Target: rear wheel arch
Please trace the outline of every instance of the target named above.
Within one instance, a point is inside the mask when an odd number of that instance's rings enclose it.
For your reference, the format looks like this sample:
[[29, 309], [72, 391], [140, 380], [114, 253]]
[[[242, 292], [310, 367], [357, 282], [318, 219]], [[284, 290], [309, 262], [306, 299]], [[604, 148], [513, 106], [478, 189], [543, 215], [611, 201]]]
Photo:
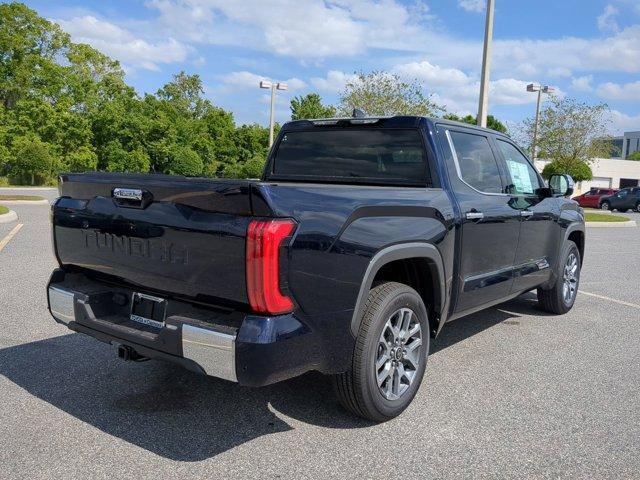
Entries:
[[443, 260], [437, 248], [433, 245], [425, 243], [413, 242], [414, 243], [398, 244], [380, 250], [370, 261], [363, 278], [353, 314], [351, 325], [351, 332], [356, 337], [358, 333], [365, 301], [372, 287], [381, 282], [396, 282], [406, 284], [418, 292], [428, 310], [431, 335], [435, 334], [441, 325], [446, 303], [446, 293], [444, 267]]

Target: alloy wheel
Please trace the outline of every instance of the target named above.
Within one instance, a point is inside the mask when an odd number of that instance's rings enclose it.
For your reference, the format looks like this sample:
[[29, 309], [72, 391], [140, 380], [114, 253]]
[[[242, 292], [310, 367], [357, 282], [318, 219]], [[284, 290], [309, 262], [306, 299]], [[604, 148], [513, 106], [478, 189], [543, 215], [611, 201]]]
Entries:
[[421, 324], [415, 312], [408, 308], [399, 308], [387, 320], [380, 336], [377, 351], [374, 368], [378, 387], [382, 395], [388, 400], [396, 400], [406, 393], [413, 383], [421, 361], [425, 361], [421, 356], [422, 334]]
[[570, 305], [576, 295], [579, 276], [579, 268], [578, 259], [575, 253], [572, 252], [568, 257], [564, 268], [563, 279], [563, 300], [566, 305]]

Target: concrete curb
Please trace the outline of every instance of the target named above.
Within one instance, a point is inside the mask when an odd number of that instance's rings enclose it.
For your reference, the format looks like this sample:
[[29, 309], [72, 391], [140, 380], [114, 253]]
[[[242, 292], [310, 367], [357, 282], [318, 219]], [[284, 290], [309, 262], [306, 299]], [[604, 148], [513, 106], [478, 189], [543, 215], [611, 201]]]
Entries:
[[16, 212], [12, 210], [9, 210], [9, 212], [0, 216], [0, 224], [3, 223], [8, 223], [14, 221], [18, 219], [18, 216]]
[[42, 200], [0, 200], [3, 204], [49, 204], [49, 202], [46, 198]]
[[585, 222], [586, 227], [601, 228], [619, 228], [636, 227], [637, 225], [635, 221], [629, 221], [625, 222]]
[[57, 187], [40, 187], [20, 186], [8, 186], [4, 187], [0, 187], [0, 192], [5, 191], [27, 191], [31, 190], [38, 191], [42, 191], [57, 190]]

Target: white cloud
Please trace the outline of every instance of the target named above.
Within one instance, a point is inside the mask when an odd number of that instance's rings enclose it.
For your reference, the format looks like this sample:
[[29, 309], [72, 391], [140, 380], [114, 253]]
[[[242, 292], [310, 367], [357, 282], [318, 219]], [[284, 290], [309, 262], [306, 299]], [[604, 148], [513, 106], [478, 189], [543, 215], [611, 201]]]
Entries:
[[623, 84], [619, 84], [611, 82], [600, 84], [597, 89], [597, 93], [600, 97], [611, 100], [635, 101], [640, 100], [640, 81]]
[[593, 80], [593, 75], [585, 75], [587, 76], [576, 77], [572, 79], [571, 85], [571, 89], [576, 91], [587, 92], [594, 90], [591, 84]]
[[567, 77], [571, 76], [571, 70], [565, 67], [555, 67], [548, 70], [548, 75], [551, 77]]
[[[270, 77], [265, 75], [260, 75], [247, 71], [237, 71], [217, 77], [224, 85], [226, 90], [235, 90], [252, 88], [257, 89], [261, 80], [270, 80]], [[282, 82], [287, 84], [289, 91], [295, 91], [303, 89], [307, 87], [307, 83], [297, 77], [293, 77], [282, 81]]]
[[597, 23], [599, 30], [604, 31], [610, 31], [615, 32], [619, 31], [619, 27], [617, 22], [616, 17], [619, 12], [617, 8], [609, 4], [605, 8], [602, 14], [597, 17]]
[[611, 134], [621, 134], [626, 131], [636, 131], [640, 130], [640, 114], [634, 116], [623, 113], [617, 110], [611, 110], [612, 129]]
[[523, 39], [519, 40], [494, 40], [494, 53], [493, 62], [496, 71], [508, 71], [512, 65], [522, 62], [527, 62], [534, 66], [540, 71], [562, 68], [572, 71], [622, 71], [631, 73], [640, 71], [640, 23], [626, 28], [608, 37], [591, 39], [572, 37], [542, 40]]
[[186, 59], [190, 50], [187, 46], [172, 38], [156, 42], [152, 42], [137, 37], [127, 30], [107, 21], [102, 20], [90, 15], [72, 17], [68, 20], [53, 20], [71, 35], [73, 40], [79, 43], [86, 43], [106, 54], [118, 60], [126, 66], [138, 67], [150, 70], [158, 70], [158, 64], [180, 62]]
[[347, 82], [357, 80], [357, 75], [353, 74], [347, 74], [341, 71], [336, 70], [332, 70], [327, 73], [326, 77], [315, 77], [311, 78], [310, 83], [316, 88], [324, 92], [337, 93], [343, 90]]
[[485, 0], [458, 0], [458, 6], [466, 11], [471, 12], [480, 12], [484, 11], [485, 7]]
[[438, 86], [452, 86], [468, 84], [471, 79], [463, 71], [453, 68], [443, 68], [437, 65], [434, 65], [425, 60], [421, 62], [412, 62], [395, 66], [393, 69], [394, 73], [411, 80], [416, 79], [425, 85], [428, 90]]
[[260, 81], [268, 79], [268, 77], [259, 75], [246, 71], [240, 71], [222, 75], [219, 78], [222, 83], [237, 88], [258, 88]]
[[[351, 55], [364, 52], [363, 38], [366, 32], [363, 23], [355, 20], [348, 9], [335, 4], [317, 0], [266, 2], [258, 0], [229, 1], [225, 0], [151, 0], [148, 4], [160, 11], [160, 20], [172, 33], [185, 35], [192, 40], [208, 43], [238, 45], [259, 50], [265, 50], [279, 54], [299, 58], [317, 58], [339, 55]], [[193, 15], [194, 9], [199, 14]]]

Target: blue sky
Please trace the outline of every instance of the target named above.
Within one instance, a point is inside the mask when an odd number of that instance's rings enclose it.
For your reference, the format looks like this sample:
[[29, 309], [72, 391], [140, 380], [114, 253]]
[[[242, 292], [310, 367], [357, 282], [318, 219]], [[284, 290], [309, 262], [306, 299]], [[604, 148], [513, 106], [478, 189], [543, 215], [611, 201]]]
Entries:
[[[234, 112], [237, 123], [268, 123], [268, 96], [257, 85], [261, 78], [287, 81], [291, 89], [278, 97], [277, 120], [288, 120], [290, 97], [318, 91], [326, 103], [335, 103], [346, 80], [356, 71], [387, 70], [420, 82], [426, 93], [453, 113], [476, 113], [484, 21], [484, 0], [185, 0], [107, 1], [39, 0], [25, 2], [40, 14], [60, 24], [78, 42], [88, 43], [121, 62], [127, 73], [127, 81], [140, 92], [154, 92], [180, 70], [201, 75], [208, 97], [216, 104]], [[640, 0], [538, 0], [496, 0], [493, 58], [490, 93], [490, 112], [512, 125], [533, 114], [535, 95], [525, 92], [525, 85], [533, 81], [555, 86], [559, 93], [592, 103], [605, 102], [612, 108], [611, 133], [640, 129]]]

